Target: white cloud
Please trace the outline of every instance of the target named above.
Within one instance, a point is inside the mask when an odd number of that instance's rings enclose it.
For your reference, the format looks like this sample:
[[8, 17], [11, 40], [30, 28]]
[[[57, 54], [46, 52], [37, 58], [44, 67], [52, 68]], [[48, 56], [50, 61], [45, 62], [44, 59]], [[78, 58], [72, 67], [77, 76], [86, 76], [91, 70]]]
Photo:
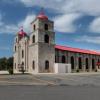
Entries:
[[32, 6], [34, 1], [32, 0], [21, 0], [21, 3], [22, 1], [25, 5], [29, 6]]
[[15, 34], [18, 30], [18, 26], [16, 25], [17, 26], [13, 25], [8, 25], [2, 24], [4, 25], [0, 26], [0, 33], [3, 34], [3, 33], [12, 34], [12, 33]]
[[9, 25], [5, 24], [2, 20], [3, 17], [1, 13], [0, 14], [0, 33], [13, 33], [17, 31], [18, 30], [18, 26], [16, 25]]
[[[89, 15], [97, 16], [100, 15], [100, 6], [99, 8], [100, 1], [98, 0], [70, 0], [69, 4], [68, 5], [67, 7], [65, 4], [64, 9], [64, 10], [68, 11], [68, 10], [76, 12], [79, 12]], [[65, 0], [67, 1], [68, 1], [69, 0]], [[67, 3], [68, 3], [69, 2], [67, 2]], [[67, 8], [67, 9], [66, 10], [66, 8]]]
[[30, 32], [32, 28], [30, 24], [35, 18], [35, 15], [33, 14], [29, 15], [27, 15], [25, 19], [18, 24], [18, 26], [23, 26], [23, 28], [24, 28], [26, 32]]
[[4, 25], [3, 24], [2, 19], [2, 15], [0, 13], [0, 26]]
[[98, 36], [81, 36], [83, 37], [79, 37], [74, 40], [78, 42], [93, 43], [96, 44], [100, 44], [100, 37]]
[[[36, 5], [41, 7], [42, 6], [46, 8], [44, 9], [49, 8], [54, 9], [51, 11], [55, 11], [59, 13], [62, 13], [61, 16], [56, 16], [55, 21], [55, 28], [57, 31], [66, 32], [74, 32], [72, 31], [76, 30], [76, 28], [73, 24], [73, 22], [77, 19], [81, 17], [80, 14], [81, 13], [83, 15], [98, 16], [96, 17], [100, 16], [100, 0], [48, 0], [50, 1], [44, 0], [20, 0], [23, 4], [29, 7], [30, 6], [36, 6]], [[94, 21], [90, 27], [94, 29], [91, 29], [91, 30], [96, 32], [100, 32], [99, 26], [99, 22], [98, 22]], [[98, 21], [98, 19], [96, 20]]]
[[[48, 8], [54, 9], [51, 11], [55, 11], [59, 13], [63, 13], [59, 16], [56, 16], [55, 20], [54, 18], [55, 24], [55, 28], [57, 31], [66, 32], [72, 32], [76, 30], [76, 28], [73, 24], [74, 21], [81, 17], [80, 12], [83, 15], [89, 15], [96, 16], [100, 16], [100, 0], [47, 0], [49, 1], [45, 0], [16, 0], [12, 1], [13, 2], [17, 2], [15, 1], [19, 2], [18, 1], [22, 3], [26, 6], [30, 7], [35, 6], [45, 7], [45, 9]], [[30, 27], [29, 24], [30, 20], [31, 22], [32, 16], [33, 15], [28, 15], [23, 21], [19, 22], [19, 24], [15, 26], [15, 27], [19, 27], [21, 25], [24, 27], [27, 32], [29, 32]], [[90, 27], [93, 32], [100, 32], [98, 20], [100, 19], [95, 19], [98, 21], [94, 21]], [[11, 2], [11, 1], [12, 0], [8, 0], [7, 2]], [[4, 24], [0, 22], [0, 25]], [[14, 30], [15, 30], [14, 25], [13, 26]], [[2, 1], [7, 1], [5, 0], [4, 0]], [[33, 16], [34, 18], [34, 13]], [[7, 25], [6, 27], [8, 27]]]
[[18, 0], [0, 0], [6, 4], [12, 4], [18, 2]]
[[51, 8], [55, 10], [58, 10], [59, 12], [68, 13], [68, 12], [73, 13], [79, 12], [95, 16], [100, 15], [100, 9], [99, 4], [100, 6], [100, 0], [47, 0], [49, 1], [45, 0], [20, 0], [21, 2], [27, 6], [32, 6], [37, 5], [38, 6], [42, 6], [46, 8]]
[[23, 26], [24, 29], [27, 33], [30, 32], [31, 29], [30, 24], [33, 20], [34, 20], [35, 16], [34, 14], [28, 15], [26, 17], [23, 21], [20, 22], [16, 25], [5, 25], [7, 24], [3, 23], [2, 19], [2, 16], [0, 13], [0, 33], [3, 34], [1, 33], [13, 34], [17, 34], [15, 33], [19, 31], [21, 26]]
[[74, 21], [78, 19], [78, 18], [82, 16], [81, 14], [74, 13], [72, 14], [68, 14], [59, 16], [54, 18], [55, 26], [55, 30], [61, 32], [74, 32], [76, 29], [74, 25], [73, 24]]
[[94, 22], [91, 22], [89, 29], [92, 33], [93, 32], [100, 33], [100, 17], [97, 17], [97, 18], [92, 21]]
[[[67, 0], [47, 0], [49, 1], [45, 0], [20, 0], [23, 4], [29, 7], [32, 6], [37, 6], [35, 5], [42, 7], [48, 8], [59, 9], [60, 6], [63, 6], [64, 2], [65, 1]], [[55, 7], [55, 5], [56, 5], [56, 6]]]

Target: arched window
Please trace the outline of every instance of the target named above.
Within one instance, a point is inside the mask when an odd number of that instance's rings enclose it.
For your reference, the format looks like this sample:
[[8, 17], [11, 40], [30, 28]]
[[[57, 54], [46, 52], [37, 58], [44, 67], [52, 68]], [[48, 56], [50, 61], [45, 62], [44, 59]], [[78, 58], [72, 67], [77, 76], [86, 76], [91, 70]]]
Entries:
[[33, 35], [32, 39], [32, 43], [35, 43], [35, 35]]
[[15, 70], [16, 68], [16, 62], [15, 64]]
[[45, 30], [48, 30], [48, 24], [45, 24], [44, 26]]
[[22, 62], [21, 69], [21, 70], [25, 70], [24, 67], [24, 62]]
[[66, 61], [66, 60], [65, 56], [62, 56], [62, 63], [65, 63]]
[[100, 59], [98, 59], [97, 64], [99, 70], [100, 68], [100, 64], [99, 66], [100, 62]]
[[16, 39], [16, 44], [17, 42], [17, 37]]
[[45, 70], [48, 70], [49, 68], [49, 61], [45, 61]]
[[71, 69], [74, 69], [74, 57], [72, 56], [70, 60], [72, 61], [70, 61], [71, 63]]
[[88, 63], [88, 59], [87, 57], [85, 63], [86, 61], [86, 69], [89, 69]]
[[44, 39], [45, 43], [49, 43], [49, 36], [46, 34], [44, 37]]
[[92, 68], [94, 71], [95, 67], [95, 61], [96, 60], [92, 59]]
[[24, 66], [24, 62], [22, 62], [22, 66]]
[[33, 60], [32, 67], [34, 71], [35, 68], [35, 62]]
[[16, 45], [15, 47], [15, 53], [16, 51]]
[[22, 50], [22, 58], [24, 58], [24, 50]]
[[33, 25], [34, 31], [36, 30], [36, 25]]
[[82, 60], [80, 56], [78, 60], [79, 65], [79, 69], [82, 69]]

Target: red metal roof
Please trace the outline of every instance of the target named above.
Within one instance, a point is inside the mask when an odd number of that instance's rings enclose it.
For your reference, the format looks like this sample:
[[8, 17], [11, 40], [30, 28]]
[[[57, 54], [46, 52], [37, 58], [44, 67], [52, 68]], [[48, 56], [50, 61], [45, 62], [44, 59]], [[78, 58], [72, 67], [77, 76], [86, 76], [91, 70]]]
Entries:
[[19, 36], [24, 37], [26, 34], [27, 33], [23, 31], [23, 28], [21, 28], [21, 29], [18, 33]]
[[44, 10], [42, 7], [41, 11], [37, 17], [39, 19], [48, 20], [48, 17], [45, 15]]
[[67, 51], [75, 52], [87, 54], [100, 55], [100, 52], [98, 52], [91, 50], [86, 50], [77, 48], [67, 47], [69, 46], [64, 46], [56, 45], [55, 48], [60, 50]]

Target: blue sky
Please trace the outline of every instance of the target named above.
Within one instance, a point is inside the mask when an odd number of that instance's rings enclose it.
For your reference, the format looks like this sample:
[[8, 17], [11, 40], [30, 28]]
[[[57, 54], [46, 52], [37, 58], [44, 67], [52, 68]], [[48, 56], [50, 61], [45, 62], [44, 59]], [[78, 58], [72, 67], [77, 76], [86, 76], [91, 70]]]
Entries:
[[31, 31], [31, 29], [30, 22], [33, 21], [36, 16], [39, 12], [41, 7], [44, 7], [46, 15], [52, 20], [55, 22], [56, 42], [56, 44], [65, 45], [84, 49], [88, 49], [93, 50], [100, 51], [100, 8], [99, 3], [100, 5], [100, 0], [48, 0], [50, 1], [44, 0], [0, 0], [0, 58], [3, 57], [9, 57], [13, 55], [13, 42], [15, 35], [20, 29], [21, 25], [27, 33], [28, 35]]

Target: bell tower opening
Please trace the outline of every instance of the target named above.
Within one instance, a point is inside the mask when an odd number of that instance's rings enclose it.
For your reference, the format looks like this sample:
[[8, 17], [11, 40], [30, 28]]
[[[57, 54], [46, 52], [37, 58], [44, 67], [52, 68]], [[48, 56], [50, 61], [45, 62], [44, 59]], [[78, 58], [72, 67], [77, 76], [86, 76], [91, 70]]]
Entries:
[[48, 24], [45, 24], [44, 27], [47, 32], [48, 30]]
[[44, 37], [44, 39], [45, 43], [49, 43], [49, 36], [46, 34]]

